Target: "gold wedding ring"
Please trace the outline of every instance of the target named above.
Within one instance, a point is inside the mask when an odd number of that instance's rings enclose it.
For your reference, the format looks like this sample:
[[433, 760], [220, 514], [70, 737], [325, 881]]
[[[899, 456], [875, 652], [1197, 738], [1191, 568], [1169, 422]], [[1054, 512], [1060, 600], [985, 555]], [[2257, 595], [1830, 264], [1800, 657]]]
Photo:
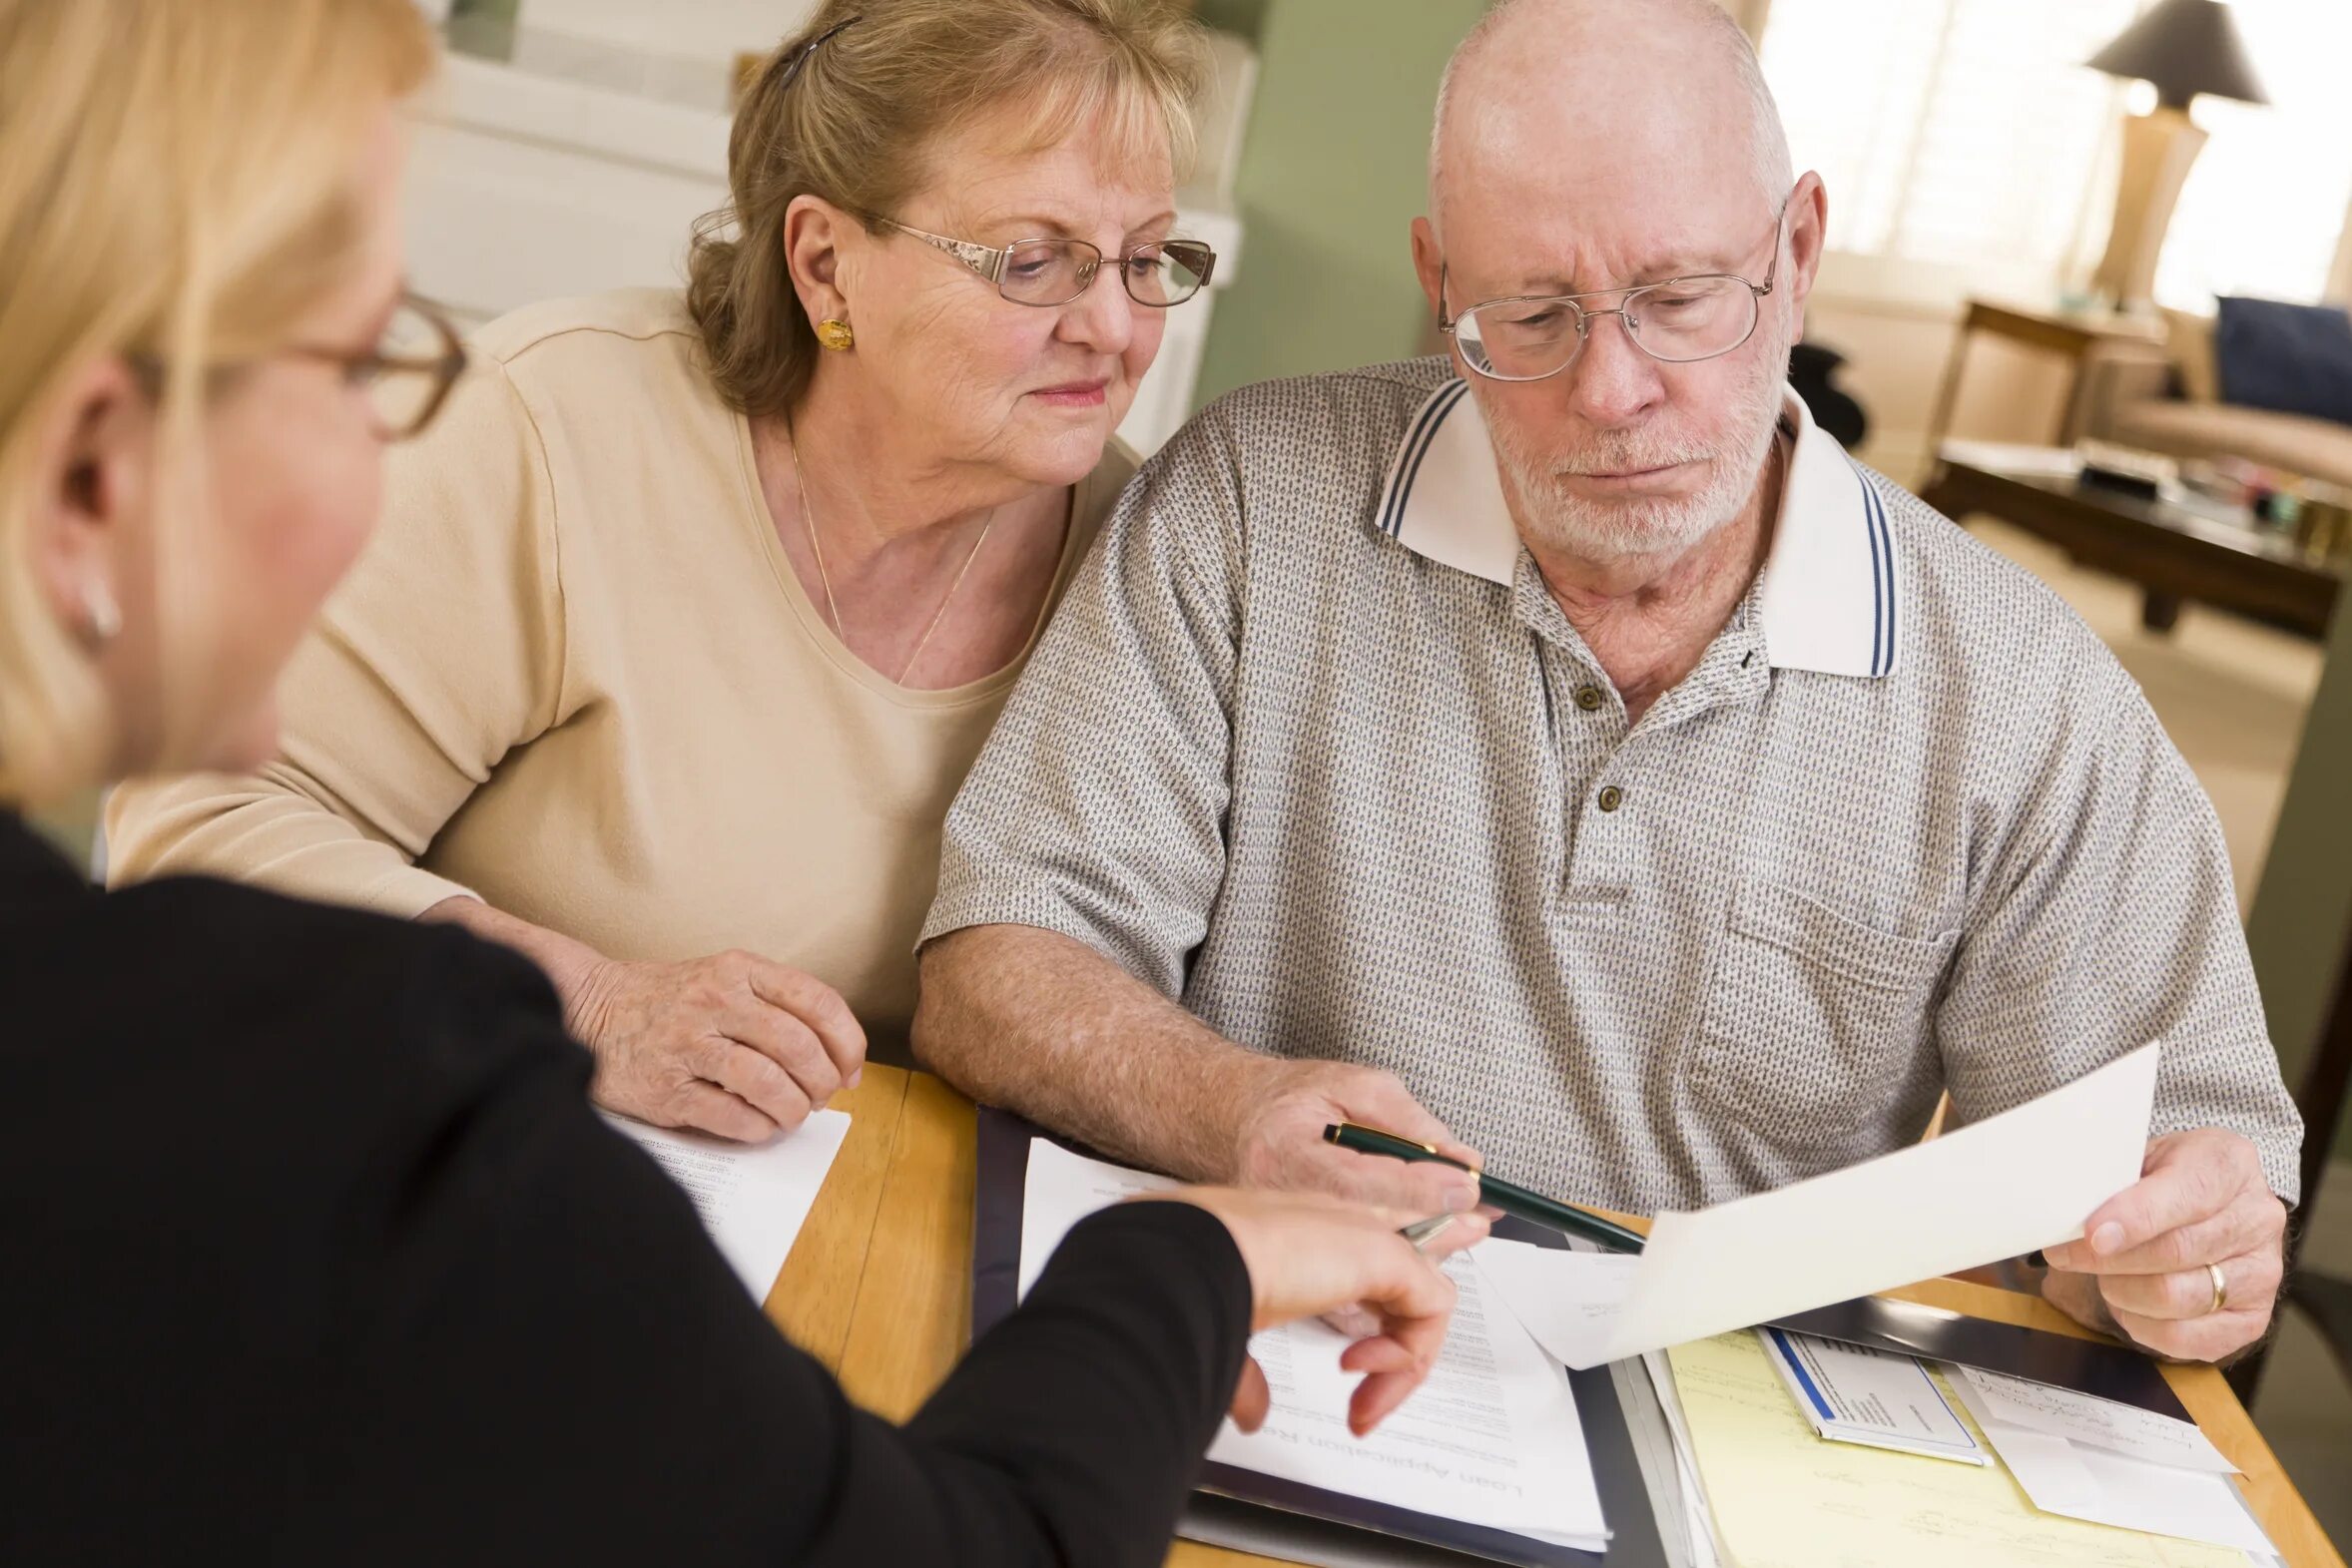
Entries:
[[2228, 1298], [2227, 1281], [2219, 1264], [2209, 1263], [2205, 1266], [2210, 1277], [2213, 1289], [2212, 1301], [2206, 1315], [2218, 1314], [2226, 1307]]

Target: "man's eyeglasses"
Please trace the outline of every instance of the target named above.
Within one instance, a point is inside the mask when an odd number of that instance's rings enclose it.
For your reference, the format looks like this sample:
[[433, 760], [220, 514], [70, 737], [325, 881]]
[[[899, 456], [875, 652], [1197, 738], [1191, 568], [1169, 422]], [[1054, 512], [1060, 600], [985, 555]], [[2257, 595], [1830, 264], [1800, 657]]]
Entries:
[[[1788, 198], [1775, 218], [1773, 256], [1763, 282], [1756, 284], [1734, 274], [1695, 274], [1631, 287], [1562, 295], [1514, 296], [1484, 301], [1449, 318], [1441, 305], [1439, 329], [1452, 337], [1465, 363], [1477, 374], [1500, 381], [1535, 381], [1563, 372], [1578, 358], [1598, 317], [1618, 316], [1632, 344], [1654, 359], [1671, 363], [1695, 362], [1731, 352], [1750, 339], [1760, 319], [1761, 299], [1774, 291]], [[1584, 301], [1618, 295], [1618, 306], [1595, 310]], [[1441, 300], [1448, 276], [1442, 267]]]
[[[366, 389], [371, 404], [371, 425], [379, 440], [405, 441], [421, 432], [440, 410], [469, 361], [456, 327], [437, 307], [412, 295], [402, 296], [375, 342], [360, 350], [301, 344], [280, 349], [276, 353], [335, 365], [346, 384]], [[164, 362], [152, 355], [133, 355], [132, 364], [153, 394], [161, 390], [165, 374]], [[234, 372], [243, 362], [224, 362], [209, 367], [216, 372]]]
[[[1007, 301], [1046, 308], [1068, 303], [1083, 295], [1107, 258], [1097, 246], [1077, 240], [1044, 238], [1021, 240], [1002, 248], [989, 248], [916, 229], [886, 218], [875, 217], [872, 222], [918, 240], [952, 257], [994, 285]], [[1132, 247], [1117, 257], [1120, 281], [1137, 304], [1163, 309], [1189, 299], [1210, 281], [1216, 259], [1212, 248], [1202, 242], [1173, 240]]]

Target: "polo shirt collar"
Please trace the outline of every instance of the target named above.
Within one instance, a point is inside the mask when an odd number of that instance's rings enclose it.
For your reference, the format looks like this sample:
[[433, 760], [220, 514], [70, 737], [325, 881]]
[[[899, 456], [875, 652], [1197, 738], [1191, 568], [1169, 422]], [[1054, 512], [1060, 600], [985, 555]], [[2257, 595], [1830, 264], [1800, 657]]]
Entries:
[[[1859, 678], [1884, 677], [1898, 666], [1901, 574], [1882, 497], [1836, 440], [1818, 428], [1800, 397], [1784, 388], [1783, 421], [1795, 436], [1773, 547], [1760, 578], [1759, 617], [1769, 666]], [[1511, 584], [1521, 544], [1503, 497], [1493, 449], [1475, 397], [1465, 379], [1451, 379], [1432, 392], [1413, 418], [1392, 461], [1375, 518], [1382, 532], [1430, 560], [1498, 584]]]

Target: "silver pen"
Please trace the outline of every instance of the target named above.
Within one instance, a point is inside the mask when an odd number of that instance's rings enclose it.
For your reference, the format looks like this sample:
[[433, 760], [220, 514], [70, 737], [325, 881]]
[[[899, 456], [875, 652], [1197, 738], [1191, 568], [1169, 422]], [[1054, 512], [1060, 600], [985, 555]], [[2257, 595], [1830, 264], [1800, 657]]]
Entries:
[[1399, 1229], [1398, 1234], [1406, 1239], [1418, 1253], [1426, 1255], [1429, 1244], [1453, 1225], [1457, 1217], [1451, 1213], [1444, 1213], [1416, 1222]]

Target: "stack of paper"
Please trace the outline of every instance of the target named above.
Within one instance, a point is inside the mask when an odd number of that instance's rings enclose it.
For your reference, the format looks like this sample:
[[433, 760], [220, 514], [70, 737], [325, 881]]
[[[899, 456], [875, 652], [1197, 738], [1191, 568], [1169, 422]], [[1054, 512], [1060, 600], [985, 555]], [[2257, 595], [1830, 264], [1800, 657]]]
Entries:
[[1912, 1455], [1820, 1439], [1801, 1416], [1755, 1334], [1738, 1332], [1676, 1347], [1666, 1354], [1704, 1499], [1725, 1562], [1801, 1562], [1821, 1568], [1976, 1568], [1995, 1563], [2032, 1563], [2048, 1568], [2247, 1568], [2246, 1552], [2039, 1513], [2006, 1468], [1928, 1462]]
[[1946, 1368], [1955, 1390], [2035, 1506], [2048, 1513], [2231, 1547], [2266, 1556], [2275, 1550], [2228, 1478], [2235, 1468], [2194, 1425], [2101, 1398], [1978, 1369]]
[[1640, 1356], [1640, 1364], [1658, 1399], [1673, 1442], [1676, 1474], [1687, 1552], [1682, 1561], [1694, 1568], [1718, 1568], [1724, 1557], [1696, 1466], [1696, 1449], [1676, 1384], [1664, 1352], [1652, 1351]]
[[706, 1230], [755, 1300], [764, 1302], [809, 1214], [847, 1134], [852, 1120], [846, 1111], [824, 1110], [813, 1113], [801, 1127], [757, 1145], [738, 1144], [706, 1135], [660, 1128], [605, 1112], [605, 1121], [639, 1145], [686, 1192]]
[[[1460, 1293], [1448, 1344], [1428, 1381], [1373, 1434], [1358, 1440], [1346, 1425], [1347, 1402], [1358, 1377], [1337, 1364], [1348, 1340], [1322, 1323], [1304, 1322], [1258, 1332], [1249, 1343], [1272, 1391], [1272, 1409], [1260, 1431], [1245, 1434], [1228, 1419], [1209, 1450], [1209, 1460], [1416, 1512], [1592, 1551], [1604, 1550], [1608, 1535], [1572, 1392], [1562, 1370], [1487, 1293], [1477, 1272], [1459, 1258], [1450, 1270]], [[1029, 1146], [1018, 1287], [1024, 1296], [1061, 1240], [1082, 1217], [1123, 1198], [1174, 1186], [1166, 1179], [1080, 1157], [1040, 1138]]]
[[[1697, 1213], [1662, 1215], [1638, 1259], [1488, 1240], [1473, 1253], [1478, 1273], [1543, 1347], [1572, 1367], [1639, 1356], [1673, 1437], [1683, 1519], [1679, 1557], [1695, 1564], [1786, 1561], [1919, 1568], [2009, 1561], [2201, 1568], [2271, 1560], [2272, 1548], [2226, 1476], [2230, 1466], [2191, 1425], [2083, 1394], [1781, 1331], [1726, 1332], [2079, 1237], [2083, 1218], [2138, 1178], [2159, 1055], [2153, 1044], [2031, 1103], [1910, 1150]], [[1916, 1455], [1968, 1461], [1927, 1466]]]

